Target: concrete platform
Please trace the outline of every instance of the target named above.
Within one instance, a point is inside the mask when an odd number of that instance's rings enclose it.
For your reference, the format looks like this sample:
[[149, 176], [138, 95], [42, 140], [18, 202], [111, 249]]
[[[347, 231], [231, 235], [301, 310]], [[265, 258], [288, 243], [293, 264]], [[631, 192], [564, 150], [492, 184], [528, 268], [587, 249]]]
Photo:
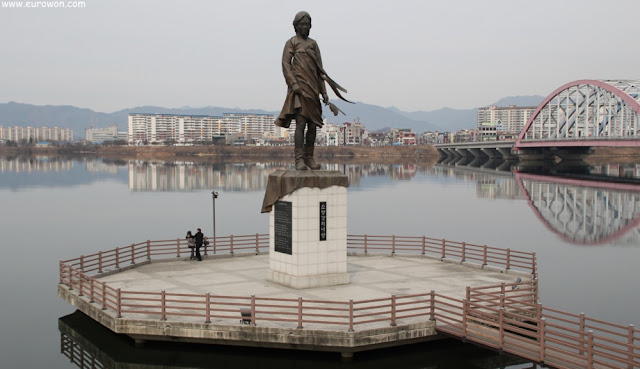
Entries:
[[[351, 284], [298, 290], [268, 281], [269, 255], [238, 255], [234, 256], [209, 257], [200, 262], [174, 258], [153, 262], [97, 277], [111, 287], [129, 291], [204, 294], [235, 296], [250, 296], [341, 301], [387, 298], [391, 295], [410, 295], [434, 291], [454, 298], [464, 298], [466, 286], [482, 286], [514, 282], [518, 275], [466, 265], [418, 256], [348, 255], [348, 268]], [[353, 352], [422, 341], [438, 338], [434, 323], [424, 316], [397, 320], [397, 326], [390, 326], [389, 322], [377, 322], [358, 325], [355, 332], [349, 332], [345, 327], [311, 323], [304, 325], [304, 329], [297, 329], [294, 322], [259, 321], [257, 326], [244, 325], [236, 321], [212, 319], [210, 324], [194, 317], [185, 317], [178, 320], [161, 321], [156, 317], [124, 314], [119, 319], [112, 310], [102, 310], [99, 304], [89, 302], [87, 296], [78, 296], [77, 289], [70, 290], [64, 285], [58, 285], [59, 296], [114, 332], [128, 335], [137, 340], [175, 340], [193, 342], [342, 352], [346, 356]], [[527, 282], [529, 277], [520, 275]]]

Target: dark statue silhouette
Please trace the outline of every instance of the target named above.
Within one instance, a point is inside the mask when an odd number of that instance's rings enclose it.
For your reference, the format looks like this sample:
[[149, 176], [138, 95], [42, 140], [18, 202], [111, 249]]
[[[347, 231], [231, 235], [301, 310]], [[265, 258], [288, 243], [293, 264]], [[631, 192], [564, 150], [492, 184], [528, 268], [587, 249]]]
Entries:
[[309, 168], [315, 170], [320, 169], [320, 165], [314, 161], [314, 148], [316, 136], [316, 130], [322, 126], [322, 108], [320, 100], [320, 95], [325, 105], [329, 107], [335, 116], [341, 111], [333, 104], [329, 102], [325, 85], [326, 81], [340, 99], [350, 102], [342, 97], [339, 91], [347, 91], [329, 77], [323, 67], [320, 51], [317, 42], [310, 38], [311, 18], [307, 12], [302, 11], [296, 14], [293, 23], [296, 35], [287, 41], [284, 48], [282, 60], [283, 73], [288, 89], [286, 98], [281, 112], [275, 122], [277, 126], [288, 128], [292, 120], [296, 121], [295, 140], [295, 170], [305, 170]]

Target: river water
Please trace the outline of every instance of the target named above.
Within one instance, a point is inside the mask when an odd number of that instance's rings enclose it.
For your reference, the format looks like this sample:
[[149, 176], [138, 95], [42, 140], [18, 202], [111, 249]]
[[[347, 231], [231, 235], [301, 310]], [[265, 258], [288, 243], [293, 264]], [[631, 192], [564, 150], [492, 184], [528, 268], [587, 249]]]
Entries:
[[[453, 340], [358, 354], [353, 362], [343, 364], [336, 355], [224, 347], [153, 344], [137, 349], [127, 341], [94, 324], [57, 297], [58, 261], [151, 239], [183, 238], [186, 231], [200, 227], [206, 235], [212, 235], [212, 189], [221, 194], [215, 203], [217, 235], [268, 233], [268, 215], [259, 213], [268, 174], [289, 164], [277, 163], [210, 163], [100, 160], [50, 157], [0, 158], [0, 231], [3, 256], [0, 260], [0, 354], [4, 368], [78, 368], [69, 355], [72, 349], [101, 359], [96, 367], [132, 367], [137, 364], [167, 367], [242, 367], [313, 368], [323, 366], [379, 368], [393, 366], [401, 368], [533, 368], [533, 364]], [[640, 185], [592, 181], [441, 165], [325, 164], [325, 169], [339, 170], [349, 176], [348, 203], [348, 234], [425, 236], [537, 252], [540, 276], [540, 296], [542, 305], [620, 324], [640, 326]], [[593, 173], [639, 178], [640, 166], [611, 164], [592, 168]], [[86, 338], [80, 342], [70, 336]]]

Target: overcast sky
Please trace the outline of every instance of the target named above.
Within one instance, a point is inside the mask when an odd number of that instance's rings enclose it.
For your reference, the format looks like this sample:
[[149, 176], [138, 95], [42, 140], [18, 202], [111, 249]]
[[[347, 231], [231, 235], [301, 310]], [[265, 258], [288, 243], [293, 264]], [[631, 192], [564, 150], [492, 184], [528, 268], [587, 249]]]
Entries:
[[213, 106], [280, 110], [286, 89], [280, 63], [284, 42], [294, 34], [292, 19], [299, 10], [307, 10], [312, 16], [311, 36], [319, 43], [325, 67], [330, 76], [348, 90], [347, 99], [410, 111], [487, 106], [505, 96], [524, 95], [547, 95], [562, 84], [579, 79], [640, 79], [639, 0], [465, 0], [412, 1], [388, 0], [261, 1], [257, 0], [203, 1], [195, 0], [154, 1], [86, 0], [86, 8], [69, 9], [53, 8], [12, 9], [0, 7], [0, 103], [11, 101], [41, 105], [71, 105], [109, 112], [136, 106], [191, 107]]

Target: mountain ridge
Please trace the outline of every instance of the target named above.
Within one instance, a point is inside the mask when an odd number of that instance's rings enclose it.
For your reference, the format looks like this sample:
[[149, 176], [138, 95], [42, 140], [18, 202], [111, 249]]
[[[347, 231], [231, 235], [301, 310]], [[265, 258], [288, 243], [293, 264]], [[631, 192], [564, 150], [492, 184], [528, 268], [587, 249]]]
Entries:
[[[91, 127], [102, 128], [116, 124], [120, 130], [125, 130], [127, 125], [127, 116], [131, 113], [143, 113], [193, 115], [207, 115], [220, 116], [224, 113], [277, 114], [280, 112], [257, 109], [226, 108], [218, 106], [169, 108], [154, 106], [141, 106], [122, 109], [111, 113], [98, 112], [87, 108], [82, 108], [69, 105], [35, 105], [10, 101], [6, 103], [0, 103], [0, 126], [54, 126], [73, 129], [75, 139], [84, 138], [84, 130]], [[361, 121], [369, 131], [379, 131], [394, 128], [409, 128], [418, 133], [435, 130], [442, 132], [474, 128], [476, 124], [477, 108], [465, 109], [443, 108], [431, 111], [422, 111], [406, 112], [394, 107], [383, 107], [362, 102], [351, 104], [339, 100], [333, 102], [346, 114], [335, 116], [325, 107], [323, 112], [328, 122], [340, 125], [345, 122]], [[523, 106], [536, 106], [543, 100], [543, 96], [530, 95], [506, 97], [491, 105], [506, 106], [512, 105]]]

